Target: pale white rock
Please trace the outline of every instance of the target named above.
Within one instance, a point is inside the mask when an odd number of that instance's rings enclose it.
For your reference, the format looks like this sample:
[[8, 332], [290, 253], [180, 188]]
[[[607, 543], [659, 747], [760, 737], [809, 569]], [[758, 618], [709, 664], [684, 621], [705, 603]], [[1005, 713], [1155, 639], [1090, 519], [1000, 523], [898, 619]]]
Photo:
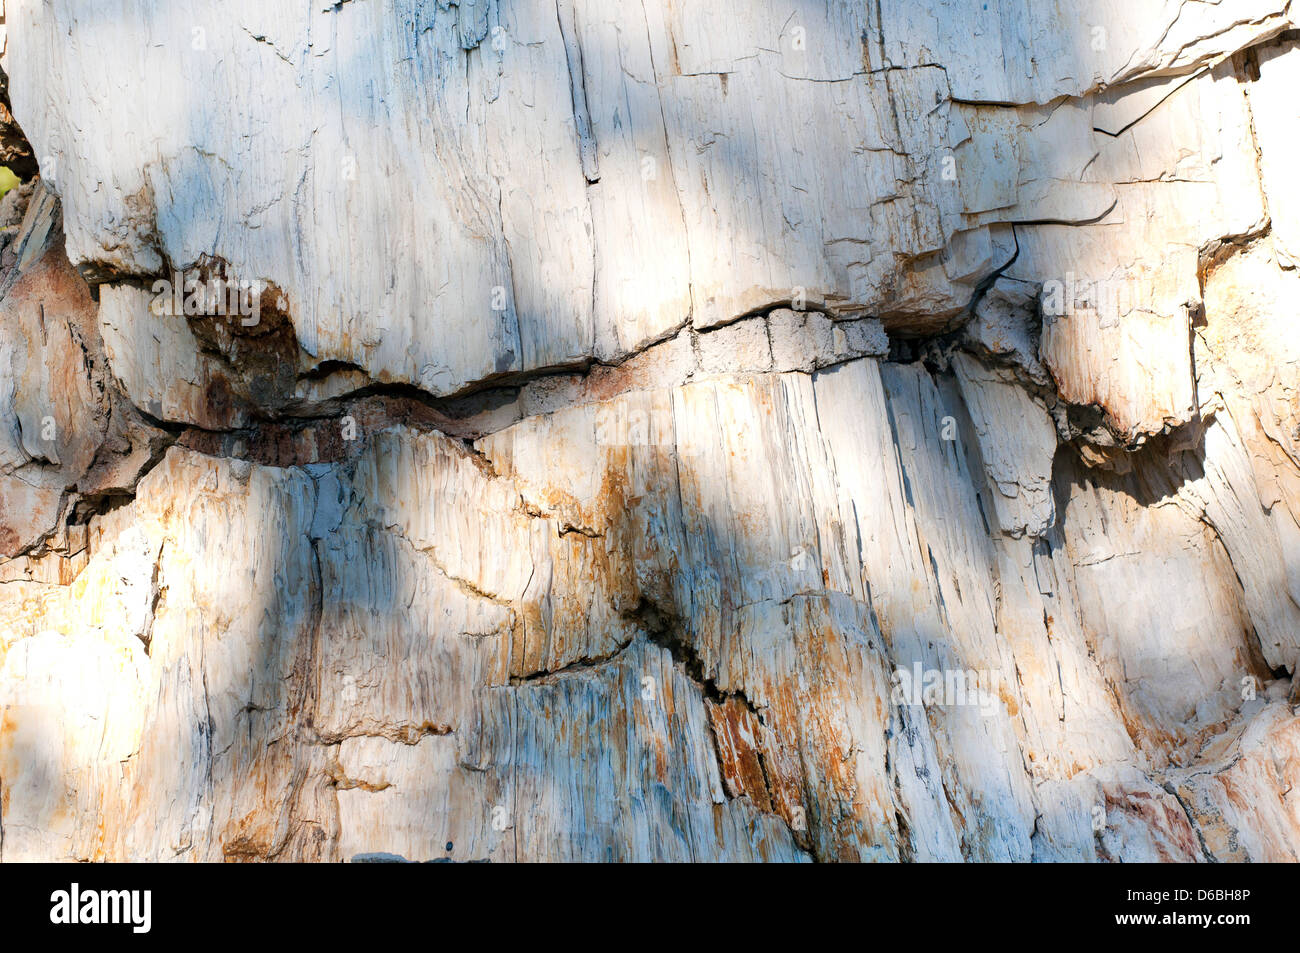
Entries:
[[[697, 72], [679, 60], [679, 35], [707, 25], [656, 5], [565, 3], [560, 14], [488, 3], [475, 15], [435, 4], [347, 4], [293, 11], [237, 3], [217, 17], [200, 5], [138, 1], [106, 13], [17, 2], [9, 20], [30, 51], [13, 77], [13, 97], [32, 117], [26, 130], [40, 153], [58, 156], [46, 176], [68, 201], [69, 257], [103, 275], [155, 275], [213, 257], [242, 279], [272, 281], [284, 294], [300, 345], [314, 358], [358, 364], [376, 379], [408, 382], [444, 395], [488, 376], [623, 355], [692, 319], [702, 328], [806, 294], [810, 302], [872, 310], [923, 323], [959, 312], [979, 279], [906, 264], [942, 252], [958, 224], [956, 194], [940, 177], [939, 158], [964, 135], [960, 121], [948, 121], [946, 76], [938, 67], [870, 75], [843, 64], [823, 83], [816, 44], [831, 38], [860, 66], [861, 42], [839, 13], [809, 27], [810, 49], [784, 67], [778, 53], [741, 56], [724, 73]], [[79, 73], [60, 67], [64, 57], [105, 59], [104, 88], [149, 88], [151, 96], [111, 102], [81, 96]], [[206, 83], [235, 91], [227, 97], [190, 97]], [[249, 84], [246, 63], [257, 63], [274, 81]]]
[[[242, 427], [248, 423], [248, 409], [232, 395], [222, 368], [202, 349], [184, 314], [154, 314], [149, 308], [155, 297], [151, 292], [129, 286], [104, 286], [100, 296], [99, 329], [112, 370], [133, 402], [156, 419], [187, 423], [214, 430]], [[156, 369], [164, 365], [170, 369], [165, 377], [157, 374]]]
[[1118, 204], [1093, 226], [1038, 225], [1020, 229], [1021, 255], [1008, 271], [1010, 277], [1042, 283], [1043, 333], [1040, 352], [1065, 400], [1075, 404], [1100, 406], [1114, 435], [1123, 443], [1140, 443], [1145, 437], [1189, 422], [1196, 414], [1189, 343], [1193, 313], [1199, 308], [1198, 255], [1201, 248], [1218, 239], [1254, 233], [1267, 219], [1258, 177], [1249, 113], [1243, 89], [1226, 66], [1205, 73], [1185, 85], [1120, 136], [1103, 142], [1092, 174], [1117, 185]]
[[[1188, 761], [1205, 735], [1218, 733], [1242, 704], [1242, 679], [1268, 676], [1231, 556], [1208, 526], [1171, 502], [1160, 505], [1159, 478], [1139, 471], [1122, 477], [1080, 468], [1065, 508], [1064, 531], [1088, 644], [1115, 687], [1125, 721], [1136, 742], [1153, 764]], [[1153, 627], [1152, 616], [1158, 611], [1161, 621]]]
[[1155, 76], [1135, 81], [1100, 91], [1092, 101], [1092, 121], [1096, 131], [1112, 137], [1118, 137], [1147, 115], [1178, 90], [1205, 72], [1201, 71], [1190, 75]]
[[1204, 453], [1189, 466], [1181, 497], [1216, 530], [1230, 549], [1265, 656], [1271, 666], [1289, 666], [1297, 653], [1296, 633], [1300, 628], [1300, 587], [1297, 583], [1297, 516], [1300, 511], [1300, 343], [1292, 332], [1300, 312], [1294, 299], [1299, 278], [1294, 270], [1284, 270], [1274, 240], [1261, 240], [1244, 249], [1228, 248], [1206, 278], [1206, 325], [1197, 331], [1198, 388], [1210, 405], [1221, 407], [1204, 438]]
[[1023, 371], [1032, 382], [1047, 385], [1049, 377], [1038, 356], [1038, 307], [1039, 289], [1037, 285], [1001, 278], [979, 300], [965, 329], [965, 335], [974, 348], [996, 358], [1009, 360]]
[[1084, 223], [1105, 215], [1116, 204], [1115, 188], [1095, 165], [1100, 145], [1094, 133], [1092, 114], [1086, 103], [1066, 100], [1047, 107], [1008, 108], [962, 104], [960, 110], [971, 137], [955, 151], [955, 166], [963, 201], [963, 221], [968, 227], [1007, 221], [1060, 221]]
[[[1250, 667], [1248, 646], [1221, 654], [1220, 670], [1178, 676], [1183, 641], [1198, 632], [1207, 650], [1232, 640], [1180, 622], [1152, 600], [1114, 607], [1135, 641], [1103, 643], [1095, 659], [1072, 619], [1109, 611], [1117, 586], [1090, 587], [1088, 552], [992, 535], [980, 513], [986, 480], [941, 433], [943, 416], [960, 411], [960, 391], [919, 369], [859, 360], [825, 372], [703, 382], [532, 418], [480, 443], [491, 467], [446, 438], [393, 429], [373, 436], [354, 463], [279, 470], [174, 451], [141, 485], [139, 501], [105, 518], [97, 551], [72, 588], [40, 586], [41, 602], [13, 601], [9, 618], [77, 632], [98, 590], [120, 577], [152, 581], [112, 586], [127, 609], [105, 610], [131, 645], [148, 626], [148, 654], [128, 730], [132, 781], [108, 780], [100, 797], [135, 820], [102, 843], [72, 829], [34, 853], [92, 857], [182, 856], [433, 859], [795, 857], [802, 848], [826, 857], [1029, 859], [1037, 784], [1100, 765], [1145, 763], [1129, 745], [1107, 684], [1123, 692], [1127, 724], [1144, 724], [1151, 771], [1235, 709], [1193, 704], [1192, 683], [1206, 700], [1232, 697]], [[897, 672], [979, 672], [989, 693], [924, 705], [900, 690]], [[1165, 571], [1173, 581], [1199, 564], [1219, 567], [1213, 584], [1233, 600], [1232, 569], [1205, 544]], [[1123, 545], [1115, 514], [1092, 524], [1081, 499], [1071, 499], [1065, 518], [1093, 526], [1093, 546]], [[1122, 845], [1167, 837], [1140, 814], [1115, 856], [1148, 856]], [[657, 777], [672, 800], [628, 815], [619, 805], [652, 803], [635, 787]], [[607, 720], [621, 711], [637, 726], [626, 747], [610, 750]], [[10, 823], [42, 822], [38, 799], [10, 798]], [[565, 773], [588, 743], [611, 773]], [[1210, 602], [1186, 614], [1244, 625]], [[888, 470], [850, 466], [874, 445]], [[1153, 630], [1172, 645], [1145, 670]], [[313, 713], [310, 732], [288, 728], [304, 703]], [[94, 754], [75, 756], [59, 772], [93, 770]], [[192, 785], [210, 770], [225, 781], [209, 794]], [[150, 806], [162, 791], [184, 792], [162, 813]], [[848, 734], [809, 735], [808, 724], [843, 725]], [[217, 555], [235, 571], [213, 579], [205, 571]], [[261, 753], [252, 738], [300, 739]], [[649, 756], [661, 742], [678, 755], [666, 766]], [[1201, 528], [1179, 507], [1150, 510]], [[36, 634], [9, 634], [9, 659]], [[730, 741], [710, 752], [708, 723]], [[687, 668], [653, 643], [679, 645]], [[256, 800], [266, 784], [282, 793], [273, 804]], [[416, 804], [446, 805], [421, 823]], [[681, 717], [660, 723], [669, 700]]]
[[1035, 837], [1035, 860], [1039, 862], [1098, 862], [1195, 863], [1207, 860], [1178, 797], [1132, 768], [1120, 766], [1077, 775], [1068, 782], [1046, 782], [1040, 789], [1047, 812], [1040, 817]]
[[774, 366], [779, 370], [813, 370], [863, 356], [883, 356], [889, 352], [888, 337], [879, 321], [874, 319], [855, 321], [833, 321], [819, 312], [799, 312], [779, 308], [768, 316], [768, 328]]
[[[1223, 738], [1201, 763], [1179, 773], [1174, 784], [1188, 817], [1196, 824], [1209, 859], [1217, 861], [1296, 862], [1300, 857], [1300, 835], [1293, 801], [1296, 766], [1296, 722], [1291, 706], [1277, 701], [1260, 711], [1249, 724]], [[1251, 805], [1248, 812], [1242, 806]]]
[[1146, 77], [1186, 73], [1293, 26], [1288, 0], [1239, 0], [1235, 2], [1189, 3], [1184, 0], [1098, 0], [1083, 5], [1059, 0], [1025, 4], [1015, 0], [882, 0], [876, 7], [880, 14], [876, 66], [906, 67], [933, 62], [943, 63], [953, 77], [955, 99], [995, 103], [1046, 103], [1063, 96], [1077, 96], [1096, 89]]
[[1300, 190], [1287, 157], [1296, 154], [1298, 134], [1294, 94], [1300, 79], [1300, 69], [1295, 55], [1287, 55], [1297, 45], [1293, 42], [1263, 47], [1257, 52], [1259, 79], [1247, 87], [1259, 157], [1261, 181], [1267, 198], [1274, 241], [1281, 259], [1289, 269], [1300, 265]]
[[[1192, 504], [1193, 511], [1213, 528], [1232, 558], [1234, 570], [1243, 588], [1246, 605], [1260, 648], [1270, 668], [1290, 667], [1300, 660], [1300, 608], [1288, 584], [1287, 554], [1274, 522], [1260, 500], [1261, 496], [1245, 446], [1229, 414], [1219, 414], [1205, 433], [1203, 460], [1191, 465], [1178, 495]], [[1282, 520], [1288, 510], [1294, 512], [1299, 501], [1288, 498], [1272, 507]]]
[[699, 369], [702, 374], [724, 373], [741, 369], [767, 370], [771, 368], [772, 358], [767, 322], [750, 320], [736, 323], [717, 330], [702, 334], [698, 336]]
[[[636, 349], [685, 323], [693, 313], [688, 241], [673, 152], [662, 117], [663, 106], [660, 79], [668, 65], [657, 61], [648, 38], [648, 16], [638, 4], [600, 0], [563, 1], [557, 5], [563, 25], [571, 17], [573, 34], [567, 38], [570, 80], [582, 144], [598, 269], [595, 278], [596, 356], [607, 361]], [[583, 104], [589, 129], [583, 133]]]
[[[960, 354], [954, 358], [953, 365], [964, 401], [979, 441], [979, 454], [989, 480], [997, 491], [992, 500], [1002, 532], [1014, 535], [1042, 536], [1055, 518], [1051, 484], [1053, 465], [1058, 443], [1056, 429], [1045, 407], [1008, 373], [989, 369], [973, 358]], [[951, 422], [952, 437], [956, 437], [956, 422]]]
[[112, 380], [95, 327], [95, 304], [86, 285], [64, 256], [59, 229], [61, 217], [57, 201], [39, 184], [28, 193], [29, 201], [11, 247], [7, 249], [0, 305], [0, 503], [0, 552], [5, 558], [59, 546], [80, 496], [93, 499], [127, 492], [147, 466], [162, 436], [144, 423]]
[[[2, 26], [14, 108], [42, 171], [0, 209], [0, 706], [0, 860], [1175, 861], [1296, 859], [1294, 670], [1300, 658], [1300, 321], [1287, 158], [1296, 135], [1290, 5], [1282, 0], [1014, 3], [1003, 0], [888, 0], [762, 9], [750, 3], [377, 1], [300, 6], [121, 0], [96, 5], [9, 0]], [[267, 283], [254, 324], [152, 310], [155, 280], [219, 269]]]

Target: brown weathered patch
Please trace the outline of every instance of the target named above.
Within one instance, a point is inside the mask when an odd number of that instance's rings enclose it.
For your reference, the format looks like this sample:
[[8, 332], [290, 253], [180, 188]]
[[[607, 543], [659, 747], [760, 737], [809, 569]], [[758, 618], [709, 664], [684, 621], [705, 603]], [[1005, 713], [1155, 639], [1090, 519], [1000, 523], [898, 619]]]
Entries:
[[5, 526], [0, 526], [0, 555], [7, 557], [11, 557], [17, 554], [21, 548], [21, 541], [18, 535], [12, 528]]
[[771, 800], [758, 746], [759, 720], [745, 705], [735, 698], [729, 698], [720, 704], [710, 701], [706, 702], [717, 748], [718, 760], [724, 786], [731, 797], [748, 796], [764, 813], [772, 809]]

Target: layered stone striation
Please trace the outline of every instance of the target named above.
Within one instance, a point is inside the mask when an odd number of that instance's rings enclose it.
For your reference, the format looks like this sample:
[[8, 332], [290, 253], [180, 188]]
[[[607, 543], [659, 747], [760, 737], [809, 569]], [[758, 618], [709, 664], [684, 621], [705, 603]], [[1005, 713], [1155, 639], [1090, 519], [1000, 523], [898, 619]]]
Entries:
[[[1298, 860], [1300, 733], [1293, 683], [1300, 646], [1300, 203], [1289, 160], [1300, 141], [1296, 16], [1287, 0], [1036, 3], [989, 0], [673, 4], [659, 0], [357, 0], [288, 4], [185, 0], [6, 0], [4, 50], [14, 155], [34, 155], [40, 172], [0, 207], [0, 860], [628, 860], [1131, 861]], [[186, 282], [237, 288], [225, 310]]]

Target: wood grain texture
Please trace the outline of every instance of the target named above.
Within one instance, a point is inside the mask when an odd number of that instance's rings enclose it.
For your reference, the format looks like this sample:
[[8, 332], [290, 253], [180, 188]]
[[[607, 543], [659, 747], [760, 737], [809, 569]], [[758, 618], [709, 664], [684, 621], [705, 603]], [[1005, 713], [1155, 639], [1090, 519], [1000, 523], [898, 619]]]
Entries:
[[[659, 0], [250, 2], [6, 0], [1, 28], [12, 106], [41, 174], [0, 200], [0, 861], [1244, 861], [1300, 859], [1295, 671], [1300, 658], [1300, 347], [1292, 161], [1300, 133], [1291, 82], [1300, 53], [1286, 0], [1013, 3], [1006, 0], [670, 4]], [[158, 310], [154, 282], [174, 277], [258, 281], [256, 320]]]

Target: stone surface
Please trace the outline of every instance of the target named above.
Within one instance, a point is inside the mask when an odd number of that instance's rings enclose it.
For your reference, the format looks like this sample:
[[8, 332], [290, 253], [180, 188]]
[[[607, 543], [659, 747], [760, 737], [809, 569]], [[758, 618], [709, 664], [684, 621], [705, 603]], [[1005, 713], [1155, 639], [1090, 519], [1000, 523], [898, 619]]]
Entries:
[[75, 507], [131, 493], [136, 480], [168, 438], [144, 421], [114, 383], [96, 326], [96, 306], [85, 283], [63, 253], [58, 202], [40, 187], [33, 191], [19, 230], [2, 255], [7, 266], [0, 303], [0, 409], [0, 556], [13, 557], [45, 548]]
[[[1300, 125], [1289, 96], [1300, 53], [1286, 0], [1067, 4], [948, 0], [800, 3], [791, 12], [744, 4], [383, 0], [297, 5], [7, 0], [2, 27], [13, 134], [39, 163], [0, 209], [0, 860], [1251, 861], [1300, 858], [1295, 808], [1300, 599], [1300, 297], [1291, 159]], [[253, 313], [189, 313], [157, 288], [180, 279], [243, 281]]]

